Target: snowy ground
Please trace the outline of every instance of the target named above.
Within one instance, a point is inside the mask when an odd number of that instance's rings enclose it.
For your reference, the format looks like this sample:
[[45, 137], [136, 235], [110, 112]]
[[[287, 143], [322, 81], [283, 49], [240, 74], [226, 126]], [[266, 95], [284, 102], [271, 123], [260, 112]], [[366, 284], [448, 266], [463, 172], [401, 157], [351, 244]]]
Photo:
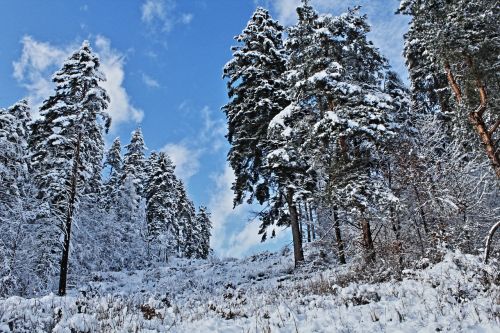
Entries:
[[309, 251], [309, 264], [294, 272], [290, 253], [265, 253], [240, 260], [220, 260], [200, 261], [178, 260], [165, 267], [159, 267], [148, 270], [124, 273], [97, 273], [86, 286], [64, 298], [51, 295], [35, 299], [13, 297], [0, 301], [0, 332], [267, 332], [434, 332], [438, 331], [459, 332], [500, 332], [500, 276], [497, 262], [483, 267], [478, 257], [453, 253], [446, 255], [443, 262], [426, 268], [405, 271], [400, 279], [389, 279], [383, 282], [359, 283], [352, 282], [357, 273], [353, 265], [327, 269], [321, 267], [324, 260]]

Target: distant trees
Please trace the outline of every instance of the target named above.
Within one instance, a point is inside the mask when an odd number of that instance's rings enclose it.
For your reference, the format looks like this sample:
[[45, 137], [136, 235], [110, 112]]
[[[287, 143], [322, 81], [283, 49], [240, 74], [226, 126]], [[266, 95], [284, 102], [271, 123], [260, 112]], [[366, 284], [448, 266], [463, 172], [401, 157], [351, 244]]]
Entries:
[[31, 295], [52, 290], [55, 280], [59, 275], [58, 295], [66, 295], [68, 280], [77, 279], [95, 270], [118, 270], [139, 268], [160, 258], [147, 249], [152, 243], [161, 245], [162, 255], [173, 257], [207, 258], [210, 233], [209, 214], [203, 209], [199, 218], [182, 182], [173, 174], [174, 166], [165, 153], [152, 153], [148, 161], [145, 154], [146, 148], [141, 130], [135, 130], [122, 158], [120, 138], [115, 139], [108, 152], [104, 155], [104, 135], [112, 122], [106, 111], [110, 99], [100, 83], [106, 79], [101, 72], [99, 59], [92, 51], [87, 41], [63, 63], [61, 69], [54, 74], [55, 93], [42, 104], [39, 117], [32, 121], [27, 102], [23, 100], [8, 109], [0, 109], [0, 250], [0, 296], [16, 294]]

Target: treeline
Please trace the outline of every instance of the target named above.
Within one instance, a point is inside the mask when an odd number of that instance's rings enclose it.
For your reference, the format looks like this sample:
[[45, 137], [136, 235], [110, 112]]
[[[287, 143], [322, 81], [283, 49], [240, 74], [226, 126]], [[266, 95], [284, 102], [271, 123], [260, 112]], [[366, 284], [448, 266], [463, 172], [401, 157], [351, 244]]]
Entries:
[[33, 116], [26, 101], [22, 101], [9, 108], [0, 111], [0, 295], [35, 295], [54, 291], [58, 282], [58, 294], [65, 295], [68, 282], [73, 285], [94, 271], [141, 269], [154, 262], [166, 262], [170, 257], [207, 258], [210, 251], [209, 244], [211, 224], [210, 215], [204, 206], [196, 210], [186, 192], [184, 184], [175, 176], [173, 163], [166, 154], [153, 152], [148, 157], [141, 129], [135, 130], [123, 156], [119, 138], [115, 139], [108, 153], [104, 152], [104, 136], [112, 122], [106, 111], [110, 100], [106, 92], [99, 84], [106, 79], [99, 69], [99, 59], [91, 50], [88, 42], [84, 42], [79, 50], [73, 53], [53, 76], [56, 91], [42, 104], [37, 117]]
[[370, 28], [364, 15], [356, 7], [338, 16], [320, 14], [305, 0], [297, 9], [298, 23], [286, 29], [263, 8], [258, 8], [241, 34], [235, 37], [238, 45], [232, 48], [233, 58], [223, 67], [230, 100], [223, 108], [228, 121], [229, 161], [236, 174], [234, 203], [259, 202], [264, 208], [260, 215], [262, 240], [275, 234], [274, 226], [291, 226], [296, 265], [304, 260], [302, 242], [315, 240], [326, 244], [328, 251], [336, 251], [340, 264], [359, 257], [367, 262], [390, 262], [400, 269], [413, 265], [420, 258], [439, 259], [444, 248], [459, 249], [471, 253], [482, 251], [488, 231], [500, 218], [499, 192], [500, 112], [498, 108], [499, 68], [498, 6], [487, 0], [470, 1], [402, 0], [400, 13], [413, 17], [406, 37], [405, 52], [412, 88], [407, 88], [375, 46], [366, 38]]

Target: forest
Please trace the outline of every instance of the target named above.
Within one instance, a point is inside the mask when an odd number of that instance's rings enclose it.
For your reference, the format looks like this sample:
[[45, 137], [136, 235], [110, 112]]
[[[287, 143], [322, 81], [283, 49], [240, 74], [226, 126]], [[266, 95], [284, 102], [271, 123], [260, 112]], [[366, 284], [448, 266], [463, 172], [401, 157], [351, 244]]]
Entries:
[[304, 261], [302, 243], [318, 239], [331, 243], [329, 250], [335, 249], [341, 264], [345, 264], [348, 257], [360, 256], [372, 263], [379, 256], [401, 270], [423, 257], [438, 259], [444, 248], [478, 254], [485, 246], [484, 240], [490, 229], [492, 236], [498, 226], [499, 213], [500, 145], [500, 112], [498, 108], [498, 47], [498, 5], [489, 1], [402, 1], [399, 14], [413, 17], [406, 37], [405, 56], [412, 87], [406, 86], [367, 37], [370, 27], [356, 7], [339, 16], [320, 15], [305, 0], [298, 10], [298, 23], [286, 30], [263, 9], [258, 9], [237, 40], [240, 44], [233, 48], [233, 58], [224, 68], [230, 100], [223, 108], [228, 120], [228, 139], [231, 144], [228, 160], [235, 171], [235, 204], [257, 201], [265, 207], [260, 214], [262, 239], [273, 233], [272, 225], [291, 225], [295, 263]]
[[39, 109], [31, 109], [27, 99], [0, 110], [0, 332], [94, 332], [235, 331], [263, 332], [454, 331], [494, 332], [500, 324], [500, 145], [499, 73], [500, 65], [499, 2], [488, 0], [402, 0], [397, 14], [411, 18], [405, 38], [404, 55], [409, 76], [402, 79], [368, 37], [371, 27], [358, 6], [337, 15], [320, 13], [308, 0], [302, 0], [297, 12], [297, 23], [286, 27], [272, 17], [269, 9], [258, 7], [235, 40], [230, 59], [221, 71], [227, 87], [227, 103], [220, 108], [227, 120], [228, 161], [236, 177], [232, 185], [234, 207], [246, 204], [258, 207], [259, 235], [264, 243], [281, 232], [291, 233], [291, 246], [241, 259], [219, 258], [210, 247], [212, 217], [206, 206], [196, 208], [166, 152], [148, 152], [140, 126], [134, 131], [124, 147], [118, 137], [105, 149], [112, 120], [107, 111], [110, 98], [102, 84], [106, 79], [100, 68], [100, 59], [86, 40], [51, 77], [56, 88]]

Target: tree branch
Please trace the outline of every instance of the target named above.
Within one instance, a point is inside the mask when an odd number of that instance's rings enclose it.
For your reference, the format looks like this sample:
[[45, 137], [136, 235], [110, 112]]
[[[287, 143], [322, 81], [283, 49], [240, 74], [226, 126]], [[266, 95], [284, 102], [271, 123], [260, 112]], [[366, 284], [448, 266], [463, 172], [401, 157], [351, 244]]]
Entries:
[[488, 130], [490, 136], [497, 130], [500, 125], [500, 119], [498, 119], [494, 125]]
[[462, 102], [462, 92], [457, 82], [456, 81], [451, 69], [450, 65], [448, 61], [446, 61], [444, 65], [447, 74], [447, 78], [450, 85], [454, 93], [456, 99], [459, 104]]

